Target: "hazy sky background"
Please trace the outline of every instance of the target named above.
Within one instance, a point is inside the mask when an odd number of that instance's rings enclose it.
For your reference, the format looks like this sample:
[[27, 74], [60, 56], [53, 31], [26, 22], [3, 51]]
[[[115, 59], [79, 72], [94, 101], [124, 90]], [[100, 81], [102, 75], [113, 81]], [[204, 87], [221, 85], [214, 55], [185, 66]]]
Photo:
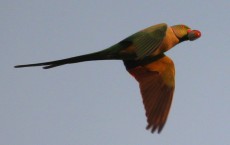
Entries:
[[[0, 0], [0, 63], [1, 67], [0, 84], [0, 145], [7, 145], [225, 145], [230, 144], [230, 52], [230, 31], [229, 0], [212, 0], [208, 1], [196, 0], [174, 0], [170, 1], [154, 0], [139, 1], [123, 0], [40, 0]], [[192, 42], [185, 42], [166, 53], [173, 59], [176, 66], [176, 88], [173, 102], [169, 117], [161, 134], [152, 134], [144, 128], [147, 124], [144, 109], [139, 91], [138, 84], [126, 71], [121, 61], [104, 61], [88, 62], [63, 66], [48, 70], [44, 70], [39, 67], [35, 68], [14, 69], [13, 65], [46, 61], [64, 58], [101, 50], [114, 44], [128, 36], [146, 27], [163, 22], [172, 25], [183, 23], [202, 32], [202, 38]]]

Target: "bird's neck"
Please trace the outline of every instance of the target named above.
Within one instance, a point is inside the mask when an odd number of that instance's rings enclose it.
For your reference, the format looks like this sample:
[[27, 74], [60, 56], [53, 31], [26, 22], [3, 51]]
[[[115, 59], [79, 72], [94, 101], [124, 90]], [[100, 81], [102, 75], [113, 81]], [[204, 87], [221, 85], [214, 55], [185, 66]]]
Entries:
[[180, 42], [178, 38], [176, 36], [173, 31], [169, 26], [166, 33], [166, 35], [163, 40], [162, 43], [162, 44], [158, 50], [156, 51], [156, 55], [161, 54], [159, 53], [163, 53], [169, 50], [173, 47]]

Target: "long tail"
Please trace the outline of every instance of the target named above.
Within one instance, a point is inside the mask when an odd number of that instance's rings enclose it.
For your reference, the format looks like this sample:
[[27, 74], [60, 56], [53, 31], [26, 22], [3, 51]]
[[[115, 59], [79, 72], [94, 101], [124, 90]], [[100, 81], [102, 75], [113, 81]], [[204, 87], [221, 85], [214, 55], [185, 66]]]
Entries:
[[115, 57], [105, 53], [104, 51], [101, 51], [97, 52], [84, 55], [68, 58], [60, 60], [46, 62], [30, 64], [20, 65], [15, 66], [15, 68], [28, 67], [39, 66], [43, 66], [44, 69], [47, 69], [55, 67], [62, 65], [73, 63], [76, 63], [85, 61], [98, 60], [115, 59], [116, 59]]

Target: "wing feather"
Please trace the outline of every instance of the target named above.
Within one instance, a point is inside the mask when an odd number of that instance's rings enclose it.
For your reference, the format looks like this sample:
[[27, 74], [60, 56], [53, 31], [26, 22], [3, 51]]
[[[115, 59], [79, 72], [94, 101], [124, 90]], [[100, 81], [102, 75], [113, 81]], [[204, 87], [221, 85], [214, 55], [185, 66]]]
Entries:
[[130, 74], [134, 76], [135, 78], [139, 83], [139, 85], [141, 93], [143, 99], [143, 103], [146, 111], [146, 115], [148, 124], [146, 128], [151, 130], [151, 132], [158, 131], [158, 133], [161, 132], [161, 131], [163, 127], [166, 122], [167, 118], [170, 108], [173, 96], [175, 82], [174, 81], [174, 76], [175, 72], [173, 63], [169, 57], [165, 56], [161, 58], [146, 65], [140, 65], [133, 68], [127, 68]]
[[167, 24], [163, 23], [161, 24], [155, 25], [147, 28], [136, 33], [121, 41], [120, 43], [127, 42], [129, 42], [135, 46], [135, 50], [134, 50], [137, 56], [137, 59], [143, 59], [151, 54], [161, 45], [164, 38], [166, 34], [167, 26]]

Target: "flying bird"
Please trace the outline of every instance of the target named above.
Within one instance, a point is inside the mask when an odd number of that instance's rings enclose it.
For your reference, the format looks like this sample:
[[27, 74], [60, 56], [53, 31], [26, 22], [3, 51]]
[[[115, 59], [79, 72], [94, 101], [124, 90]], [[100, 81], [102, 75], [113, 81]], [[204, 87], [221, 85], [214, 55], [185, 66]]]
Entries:
[[193, 30], [189, 27], [183, 24], [173, 25], [175, 26], [169, 26], [164, 23], [154, 25], [144, 29], [128, 37], [114, 45], [104, 50], [92, 53], [59, 60], [40, 63], [20, 65], [15, 66], [16, 68], [36, 66], [43, 66], [44, 69], [47, 69], [67, 64], [76, 63], [85, 61], [102, 60], [121, 60], [123, 61], [127, 71], [139, 82], [139, 86], [143, 101], [144, 106], [146, 111], [146, 115], [148, 124], [146, 129], [150, 129], [152, 133], [156, 130], [159, 134], [161, 132], [166, 122], [167, 118], [170, 108], [173, 96], [175, 85], [175, 70], [173, 61], [168, 57], [164, 53], [176, 45], [184, 41], [190, 40], [191, 41], [195, 40], [201, 36], [201, 32], [198, 30]]

